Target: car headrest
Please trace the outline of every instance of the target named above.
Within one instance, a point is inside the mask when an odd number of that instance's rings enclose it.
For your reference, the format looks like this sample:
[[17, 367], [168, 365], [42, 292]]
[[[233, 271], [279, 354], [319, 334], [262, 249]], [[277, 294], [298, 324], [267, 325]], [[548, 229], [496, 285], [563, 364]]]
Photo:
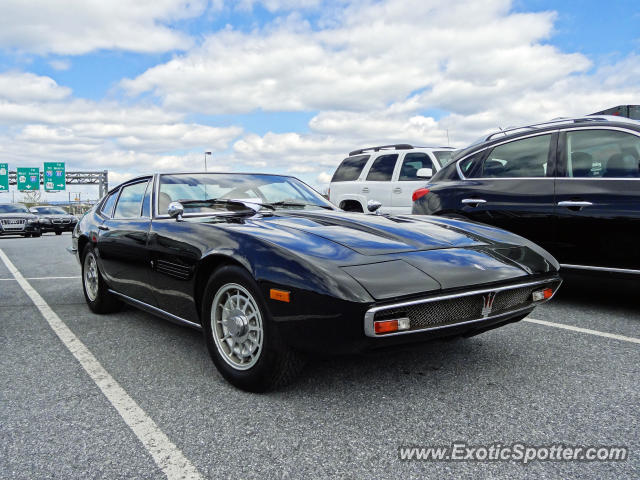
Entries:
[[572, 167], [573, 177], [588, 177], [593, 167], [593, 159], [591, 155], [585, 152], [571, 152], [571, 161]]
[[632, 156], [634, 155], [617, 153], [611, 156], [606, 167], [605, 177], [637, 177], [639, 172], [638, 160]]
[[159, 197], [159, 209], [158, 214], [162, 215], [167, 214], [169, 204], [172, 202], [172, 198], [168, 194], [164, 192], [160, 192]]

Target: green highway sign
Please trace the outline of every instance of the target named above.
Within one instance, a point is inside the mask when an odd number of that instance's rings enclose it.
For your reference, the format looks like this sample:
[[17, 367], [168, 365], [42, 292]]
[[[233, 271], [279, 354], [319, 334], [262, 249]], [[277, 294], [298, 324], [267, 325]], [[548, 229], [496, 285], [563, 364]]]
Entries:
[[0, 163], [0, 192], [8, 192], [9, 190], [9, 175], [8, 164], [6, 163]]
[[64, 162], [44, 162], [44, 187], [45, 191], [56, 191], [65, 190], [65, 166]]
[[39, 167], [18, 167], [16, 171], [17, 175], [17, 189], [21, 191], [32, 191], [39, 190], [40, 186], [40, 182]]

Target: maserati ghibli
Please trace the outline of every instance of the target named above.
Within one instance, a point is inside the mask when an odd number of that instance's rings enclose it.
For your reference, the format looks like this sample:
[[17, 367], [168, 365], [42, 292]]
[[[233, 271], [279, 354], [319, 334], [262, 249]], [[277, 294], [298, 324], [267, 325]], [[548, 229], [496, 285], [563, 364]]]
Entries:
[[295, 177], [265, 174], [217, 173], [169, 173], [137, 177], [111, 190], [74, 228], [71, 250], [81, 263], [84, 297], [93, 313], [114, 312], [124, 302], [166, 319], [201, 330], [210, 355], [221, 376], [240, 389], [257, 392], [275, 388], [292, 380], [302, 367], [306, 353], [348, 353], [441, 337], [471, 336], [524, 318], [538, 305], [552, 298], [560, 286], [559, 265], [548, 252], [526, 239], [491, 226], [441, 217], [381, 215], [374, 211], [380, 205], [370, 201], [368, 213], [343, 212]]

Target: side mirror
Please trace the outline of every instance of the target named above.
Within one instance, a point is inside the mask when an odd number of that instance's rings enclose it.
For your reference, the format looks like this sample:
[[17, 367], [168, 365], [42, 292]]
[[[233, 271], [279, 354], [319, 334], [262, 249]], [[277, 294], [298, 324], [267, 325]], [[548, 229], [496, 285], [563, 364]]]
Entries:
[[374, 213], [382, 206], [382, 203], [378, 201], [374, 200], [369, 200], [367, 203], [367, 208], [369, 212]]
[[182, 217], [184, 213], [184, 209], [183, 205], [179, 202], [171, 202], [168, 206], [168, 214], [171, 218], [175, 218], [178, 221], [182, 220]]
[[433, 172], [432, 168], [421, 168], [417, 170], [416, 176], [422, 178], [430, 178], [433, 176]]

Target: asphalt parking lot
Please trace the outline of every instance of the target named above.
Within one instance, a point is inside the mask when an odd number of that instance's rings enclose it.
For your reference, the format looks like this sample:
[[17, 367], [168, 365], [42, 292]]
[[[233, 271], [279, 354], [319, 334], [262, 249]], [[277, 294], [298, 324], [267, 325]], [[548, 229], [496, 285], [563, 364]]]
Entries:
[[[0, 237], [0, 248], [46, 303], [203, 478], [636, 478], [640, 477], [640, 302], [637, 282], [569, 276], [557, 298], [533, 312], [532, 318], [577, 328], [573, 331], [549, 324], [520, 322], [473, 338], [439, 342], [357, 356], [312, 360], [297, 382], [283, 390], [262, 395], [244, 393], [228, 385], [213, 367], [199, 332], [173, 324], [131, 308], [106, 316], [93, 315], [84, 303], [77, 261], [63, 249], [71, 243], [69, 234], [36, 238]], [[166, 478], [166, 473], [57, 335], [4, 262], [0, 263], [0, 478]], [[629, 448], [629, 458], [622, 462], [471, 462], [399, 461], [398, 446], [448, 445], [456, 440], [475, 445], [514, 444], [622, 445]]]

